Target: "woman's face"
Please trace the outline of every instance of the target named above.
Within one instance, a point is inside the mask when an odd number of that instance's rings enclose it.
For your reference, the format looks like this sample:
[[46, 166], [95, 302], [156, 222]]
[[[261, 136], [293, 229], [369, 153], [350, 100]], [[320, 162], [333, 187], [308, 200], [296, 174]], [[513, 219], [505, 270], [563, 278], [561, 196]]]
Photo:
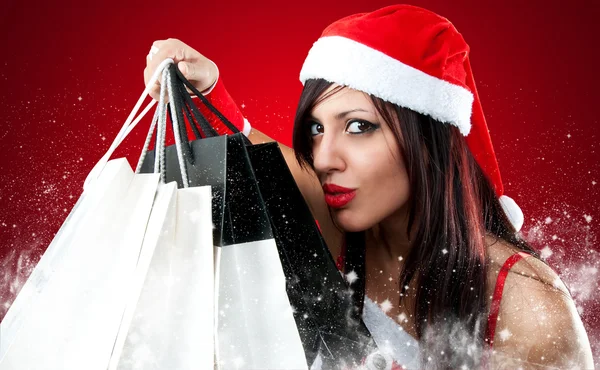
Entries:
[[[403, 217], [407, 213], [406, 206], [409, 195], [409, 182], [404, 162], [401, 156], [398, 144], [390, 127], [379, 114], [368, 96], [361, 92], [348, 88], [344, 88], [316, 105], [311, 113], [310, 132], [313, 138], [313, 165], [324, 189], [325, 199], [333, 213], [336, 223], [346, 231], [353, 232], [365, 230], [391, 217]], [[338, 86], [333, 84], [324, 94]]]

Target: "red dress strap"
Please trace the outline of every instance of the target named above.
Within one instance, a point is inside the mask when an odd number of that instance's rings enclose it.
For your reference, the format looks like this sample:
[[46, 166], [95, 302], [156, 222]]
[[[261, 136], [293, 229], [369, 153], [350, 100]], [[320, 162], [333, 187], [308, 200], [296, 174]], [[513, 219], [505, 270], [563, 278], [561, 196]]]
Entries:
[[345, 240], [342, 244], [342, 247], [339, 256], [337, 257], [336, 264], [337, 267], [340, 272], [344, 272], [345, 259], [346, 249], [346, 245]]
[[496, 283], [488, 318], [488, 324], [486, 334], [486, 340], [492, 348], [495, 335], [496, 326], [498, 318], [501, 300], [506, 279], [509, 271], [517, 262], [526, 257], [530, 256], [530, 254], [523, 252], [518, 252], [507, 259], [500, 270]]

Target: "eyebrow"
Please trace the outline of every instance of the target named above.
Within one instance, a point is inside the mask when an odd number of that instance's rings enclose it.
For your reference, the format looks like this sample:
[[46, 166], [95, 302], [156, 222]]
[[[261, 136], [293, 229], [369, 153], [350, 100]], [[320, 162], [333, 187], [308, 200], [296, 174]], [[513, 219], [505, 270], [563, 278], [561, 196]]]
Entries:
[[[359, 112], [372, 113], [368, 111], [360, 108], [355, 108], [357, 109], [354, 109], [338, 113], [334, 116], [336, 120], [340, 120], [342, 119], [349, 114], [355, 112]], [[312, 119], [316, 119], [311, 113], [310, 118]]]

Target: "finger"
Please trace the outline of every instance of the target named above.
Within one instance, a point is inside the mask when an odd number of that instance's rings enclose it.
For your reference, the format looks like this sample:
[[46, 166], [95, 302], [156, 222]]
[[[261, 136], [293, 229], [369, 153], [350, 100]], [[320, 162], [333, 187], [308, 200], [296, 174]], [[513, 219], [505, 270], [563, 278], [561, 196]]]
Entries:
[[[153, 99], [157, 100], [159, 99], [160, 85], [160, 78], [155, 81], [149, 92], [149, 94]], [[144, 70], [144, 81], [145, 85], [147, 85], [151, 77], [152, 77], [153, 71], [152, 72], [148, 66]]]
[[213, 84], [216, 77], [212, 76], [210, 69], [208, 67], [206, 62], [195, 63], [179, 62], [178, 67], [181, 72], [185, 78], [189, 81], [201, 92], [209, 88]]
[[[147, 85], [159, 64], [165, 59], [170, 57], [172, 47], [168, 46], [179, 41], [171, 38], [171, 40], [158, 40], [154, 41], [146, 58], [146, 67], [144, 70], [144, 83]], [[160, 78], [155, 81], [148, 94], [155, 100], [159, 100], [160, 92]]]

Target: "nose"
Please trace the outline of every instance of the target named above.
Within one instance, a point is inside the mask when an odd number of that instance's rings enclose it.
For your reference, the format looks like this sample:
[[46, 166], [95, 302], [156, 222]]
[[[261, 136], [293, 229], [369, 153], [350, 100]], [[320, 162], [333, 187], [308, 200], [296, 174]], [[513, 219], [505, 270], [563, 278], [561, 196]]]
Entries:
[[330, 174], [334, 172], [340, 172], [346, 170], [346, 162], [344, 158], [343, 148], [341, 144], [340, 139], [331, 133], [325, 132], [318, 140], [314, 140], [313, 145], [313, 165], [315, 170], [319, 176]]

